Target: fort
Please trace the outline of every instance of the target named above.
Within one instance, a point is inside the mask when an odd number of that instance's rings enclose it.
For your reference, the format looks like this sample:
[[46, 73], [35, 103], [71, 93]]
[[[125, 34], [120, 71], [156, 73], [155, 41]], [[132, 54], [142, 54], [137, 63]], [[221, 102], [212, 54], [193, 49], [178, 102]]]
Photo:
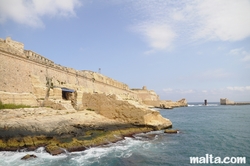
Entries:
[[[59, 65], [33, 51], [24, 49], [24, 44], [13, 40], [9, 36], [5, 40], [0, 38], [0, 63], [1, 61], [0, 70], [0, 99], [2, 103], [9, 103], [22, 104], [34, 106], [41, 106], [41, 105], [47, 96], [52, 103], [71, 103], [75, 109], [81, 109], [82, 105], [82, 93], [103, 93], [107, 95], [114, 94], [125, 100], [132, 100], [157, 107], [170, 108], [170, 102], [160, 100], [158, 95], [153, 90], [148, 90], [145, 86], [141, 89], [130, 89], [128, 85], [125, 84], [113, 79], [96, 72], [84, 70], [77, 70]], [[176, 106], [185, 104], [185, 100], [178, 103], [171, 103]]]
[[99, 73], [85, 70], [77, 70], [59, 65], [48, 59], [32, 51], [24, 49], [24, 44], [13, 40], [9, 38], [0, 39], [0, 99], [1, 105], [12, 104], [21, 104], [31, 106], [31, 108], [9, 109], [2, 109], [0, 119], [0, 150], [7, 150], [15, 151], [23, 149], [33, 150], [42, 146], [46, 148], [46, 151], [53, 155], [64, 153], [64, 149], [70, 152], [83, 150], [87, 147], [97, 146], [120, 140], [126, 136], [130, 136], [137, 133], [148, 132], [154, 130], [160, 130], [172, 127], [172, 123], [169, 119], [162, 117], [159, 111], [151, 109], [151, 107], [170, 108], [188, 105], [185, 99], [176, 102], [160, 100], [158, 95], [152, 90], [148, 90], [144, 85], [142, 89], [130, 89], [128, 85], [103, 75]]
[[250, 105], [250, 102], [235, 102], [230, 100], [226, 98], [221, 98], [220, 100], [220, 104], [223, 105]]

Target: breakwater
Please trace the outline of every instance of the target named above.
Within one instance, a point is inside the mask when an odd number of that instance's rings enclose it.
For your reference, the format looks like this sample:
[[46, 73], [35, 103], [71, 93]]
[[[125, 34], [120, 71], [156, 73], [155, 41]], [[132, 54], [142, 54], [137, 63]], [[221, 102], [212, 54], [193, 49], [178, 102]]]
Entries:
[[223, 105], [250, 105], [250, 102], [235, 102], [230, 100], [226, 98], [221, 98], [220, 100], [220, 104]]

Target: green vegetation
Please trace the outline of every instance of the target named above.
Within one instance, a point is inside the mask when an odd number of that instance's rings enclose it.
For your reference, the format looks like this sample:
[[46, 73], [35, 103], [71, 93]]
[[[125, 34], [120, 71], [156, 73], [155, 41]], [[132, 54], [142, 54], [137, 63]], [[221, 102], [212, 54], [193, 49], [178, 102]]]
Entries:
[[31, 106], [20, 104], [3, 104], [1, 100], [0, 101], [0, 109], [11, 109], [26, 108], [30, 108]]
[[96, 110], [90, 109], [92, 108], [87, 108], [86, 110], [90, 111], [94, 111]]

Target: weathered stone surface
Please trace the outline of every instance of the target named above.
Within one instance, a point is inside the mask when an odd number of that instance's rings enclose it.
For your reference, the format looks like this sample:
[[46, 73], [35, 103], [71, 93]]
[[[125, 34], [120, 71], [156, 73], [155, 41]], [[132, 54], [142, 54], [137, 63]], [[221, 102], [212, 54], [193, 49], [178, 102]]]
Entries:
[[181, 100], [174, 102], [170, 100], [144, 100], [143, 103], [152, 107], [154, 107], [164, 109], [171, 109], [177, 107], [185, 107], [187, 106], [187, 102], [186, 99], [181, 99]]
[[11, 103], [16, 104], [20, 104], [32, 106], [37, 106], [38, 104], [38, 103], [35, 96], [33, 94], [29, 93], [13, 93], [0, 91], [0, 99], [2, 103], [7, 104]]
[[53, 110], [52, 108], [27, 108], [12, 110], [1, 110], [0, 123], [0, 150], [5, 150], [16, 151], [25, 148], [29, 150], [33, 150], [39, 147], [44, 146], [48, 152], [54, 155], [63, 153], [65, 148], [68, 151], [74, 151], [83, 150], [87, 147], [97, 146], [120, 140], [125, 136], [130, 136], [136, 133], [148, 132], [153, 130], [156, 128], [150, 124], [148, 126], [144, 125], [139, 126], [129, 123], [129, 121], [123, 122], [117, 119], [110, 119], [104, 116], [100, 115], [93, 111], [89, 111], [61, 110]]
[[83, 96], [83, 106], [85, 109], [89, 109], [93, 110], [99, 114], [111, 119], [115, 119], [120, 121], [137, 125], [148, 125], [153, 126], [159, 128], [166, 128], [171, 126], [172, 125], [171, 121], [162, 117], [158, 111], [152, 110], [139, 104], [140, 103], [126, 101], [119, 99], [116, 95], [94, 94], [84, 93]]

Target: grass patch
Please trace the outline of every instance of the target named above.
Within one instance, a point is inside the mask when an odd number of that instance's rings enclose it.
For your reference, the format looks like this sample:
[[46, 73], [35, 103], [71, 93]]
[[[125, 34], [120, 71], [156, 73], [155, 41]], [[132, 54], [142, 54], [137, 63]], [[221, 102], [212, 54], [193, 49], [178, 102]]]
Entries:
[[30, 108], [31, 106], [20, 104], [3, 104], [1, 100], [0, 103], [0, 109], [11, 109], [26, 108]]
[[92, 111], [96, 111], [94, 109], [88, 108], [85, 110]]

